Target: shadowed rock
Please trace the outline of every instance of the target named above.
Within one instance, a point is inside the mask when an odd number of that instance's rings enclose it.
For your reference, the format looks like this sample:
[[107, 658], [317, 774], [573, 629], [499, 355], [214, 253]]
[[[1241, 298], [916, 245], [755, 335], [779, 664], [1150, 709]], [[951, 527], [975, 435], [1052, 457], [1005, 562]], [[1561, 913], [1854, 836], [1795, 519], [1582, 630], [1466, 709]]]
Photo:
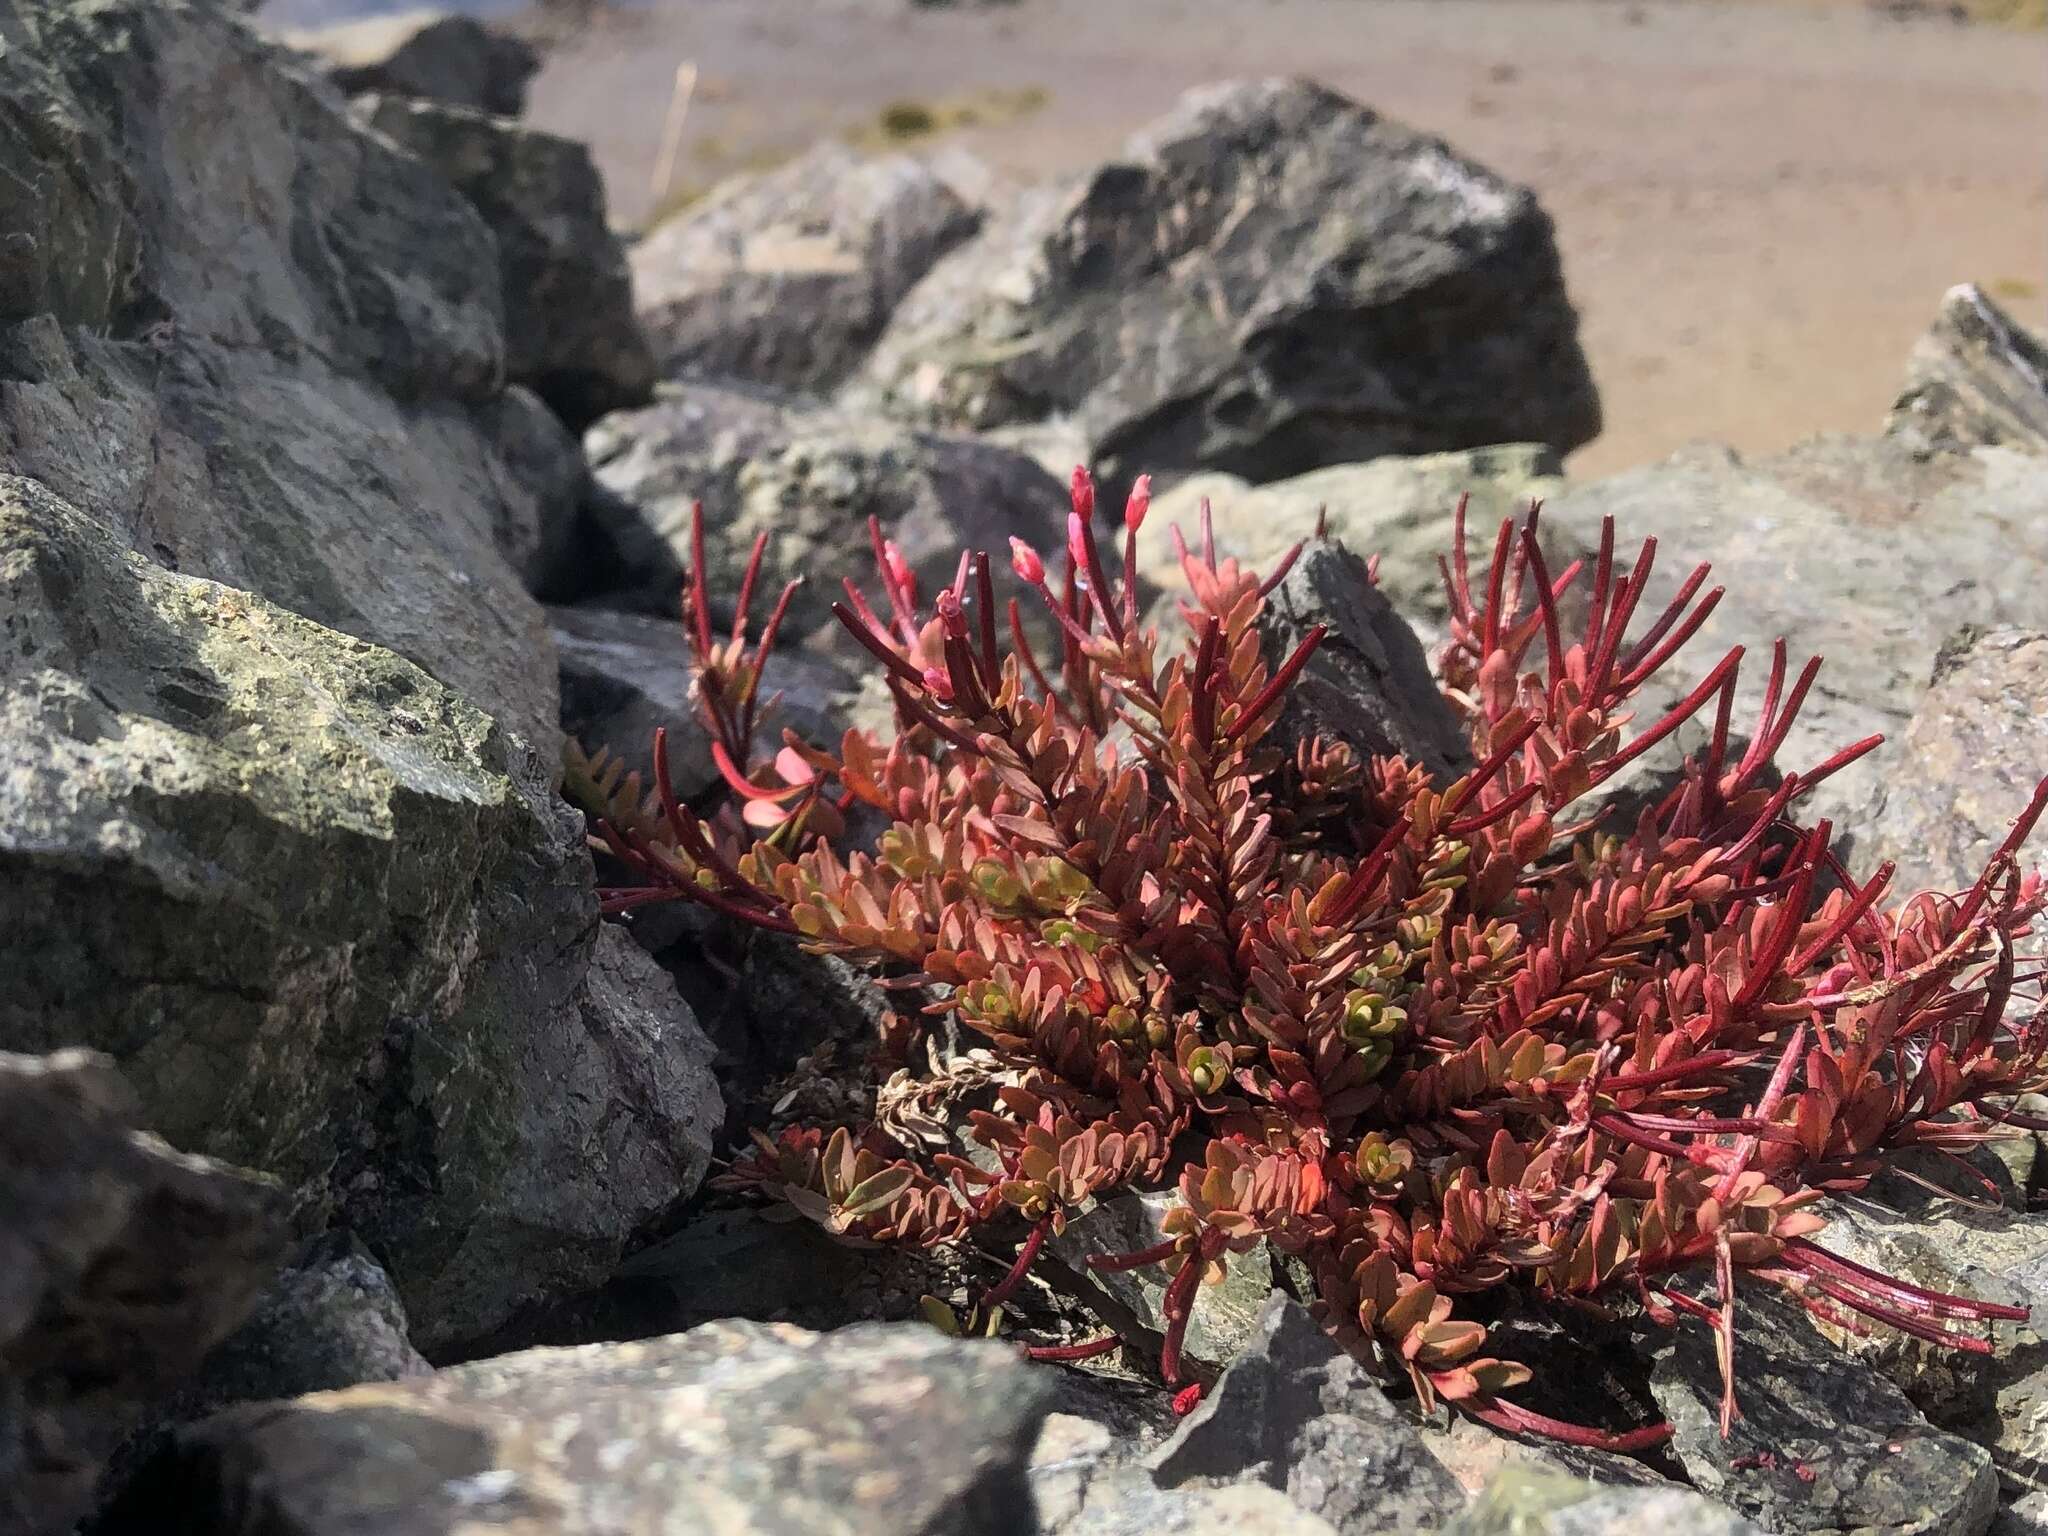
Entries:
[[204, 1158], [182, 1156], [142, 1129], [142, 1104], [108, 1058], [71, 1049], [43, 1058], [0, 1052], [0, 1396], [0, 1529], [23, 1536], [60, 1536], [89, 1510], [102, 1462], [154, 1398], [177, 1383], [243, 1316], [269, 1279], [287, 1242], [286, 1195], [275, 1185]]

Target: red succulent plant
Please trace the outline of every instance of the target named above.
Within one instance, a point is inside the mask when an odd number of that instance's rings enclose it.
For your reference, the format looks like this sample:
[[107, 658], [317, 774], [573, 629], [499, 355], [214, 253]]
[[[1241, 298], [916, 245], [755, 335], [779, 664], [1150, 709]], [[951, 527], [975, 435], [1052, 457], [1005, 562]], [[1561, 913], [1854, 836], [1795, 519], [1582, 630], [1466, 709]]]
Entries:
[[[1063, 582], [1021, 542], [1009, 562], [1057, 645], [1041, 656], [1016, 598], [999, 609], [989, 557], [970, 552], [927, 611], [903, 557], [876, 531], [879, 609], [850, 581], [835, 614], [881, 669], [899, 718], [893, 738], [855, 729], [829, 750], [787, 738], [763, 765], [753, 756], [757, 689], [784, 598], [757, 646], [745, 641], [758, 544], [728, 641], [714, 640], [700, 544], [683, 599], [700, 710], [742, 814], [700, 819], [671, 793], [656, 742], [658, 812], [598, 822], [595, 841], [626, 869], [607, 910], [681, 898], [878, 968], [959, 1018], [1000, 1066], [990, 1107], [959, 1113], [951, 1151], [888, 1125], [790, 1130], [736, 1161], [726, 1182], [779, 1195], [842, 1238], [930, 1246], [1003, 1221], [1024, 1232], [1016, 1266], [981, 1302], [998, 1306], [1069, 1217], [1114, 1189], [1179, 1187], [1164, 1243], [1097, 1266], [1168, 1270], [1163, 1379], [1182, 1386], [1181, 1342], [1196, 1286], [1234, 1253], [1264, 1241], [1305, 1261], [1326, 1326], [1356, 1352], [1494, 1425], [1631, 1448], [1664, 1431], [1605, 1436], [1537, 1415], [1506, 1396], [1529, 1372], [1493, 1355], [1467, 1298], [1499, 1286], [1642, 1306], [1660, 1322], [1693, 1318], [1718, 1332], [1730, 1419], [1737, 1275], [1782, 1286], [1821, 1315], [1856, 1313], [1960, 1350], [1987, 1350], [1979, 1325], [2017, 1312], [1887, 1279], [1814, 1245], [1828, 1193], [1856, 1190], [1903, 1148], [1966, 1149], [2018, 1123], [2009, 1101], [2048, 1084], [2048, 1017], [2014, 1005], [2042, 981], [2015, 953], [2045, 894], [2016, 856], [2048, 802], [2046, 780], [1971, 889], [1887, 904], [1890, 864], [1859, 881], [1798, 812], [1805, 792], [1877, 743], [1859, 741], [1812, 768], [1773, 769], [1819, 663], [1790, 678], [1783, 642], [1774, 649], [1761, 716], [1738, 748], [1734, 650], [1663, 716], [1638, 727], [1628, 708], [1721, 599], [1701, 565], [1665, 609], [1639, 624], [1656, 541], [1624, 565], [1607, 526], [1594, 559], [1552, 574], [1536, 539], [1537, 512], [1501, 524], [1483, 571], [1468, 565], [1462, 506], [1444, 574], [1452, 610], [1442, 694], [1467, 724], [1475, 768], [1452, 783], [1328, 739], [1279, 750], [1271, 729], [1321, 630], [1278, 658], [1262, 646], [1261, 609], [1295, 555], [1264, 579], [1218, 556], [1206, 517], [1198, 552], [1175, 539], [1188, 587], [1186, 642], [1170, 648], [1140, 618], [1135, 548], [1150, 488], [1133, 492], [1116, 576], [1096, 540], [1093, 484], [1077, 470]], [[1669, 788], [1633, 812], [1587, 798], [1696, 715], [1709, 735]], [[843, 844], [844, 813], [859, 805], [889, 823], [872, 851]], [[1075, 1359], [1109, 1341], [1042, 1351]]]

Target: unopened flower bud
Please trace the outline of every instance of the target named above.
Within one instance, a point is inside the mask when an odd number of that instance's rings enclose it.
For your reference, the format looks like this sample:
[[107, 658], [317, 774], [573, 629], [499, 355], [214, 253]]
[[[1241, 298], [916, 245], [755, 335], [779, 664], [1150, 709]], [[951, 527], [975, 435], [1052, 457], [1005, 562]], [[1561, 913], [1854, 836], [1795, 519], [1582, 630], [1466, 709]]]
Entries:
[[1035, 587], [1043, 584], [1045, 577], [1043, 561], [1036, 551], [1020, 538], [1012, 536], [1010, 540], [1012, 566], [1018, 577], [1028, 584]]
[[950, 678], [945, 671], [935, 667], [927, 667], [922, 674], [925, 688], [935, 697], [943, 701], [950, 701], [953, 697], [953, 688]]
[[1151, 499], [1151, 481], [1149, 475], [1140, 475], [1135, 482], [1128, 498], [1124, 512], [1125, 529], [1132, 534], [1138, 531], [1148, 513]]
[[1092, 518], [1095, 506], [1095, 487], [1091, 475], [1085, 466], [1077, 465], [1073, 471], [1070, 484], [1070, 492], [1073, 513], [1084, 519]]

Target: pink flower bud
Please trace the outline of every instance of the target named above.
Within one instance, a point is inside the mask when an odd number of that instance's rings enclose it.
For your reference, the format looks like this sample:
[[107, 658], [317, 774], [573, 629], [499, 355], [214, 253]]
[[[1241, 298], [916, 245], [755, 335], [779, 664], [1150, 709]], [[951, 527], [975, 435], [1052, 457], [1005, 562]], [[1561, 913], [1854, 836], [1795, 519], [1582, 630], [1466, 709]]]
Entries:
[[966, 626], [960, 598], [957, 592], [950, 587], [941, 590], [936, 599], [936, 611], [946, 633], [956, 638], [965, 637]]
[[1135, 533], [1139, 530], [1148, 512], [1151, 499], [1151, 481], [1149, 475], [1140, 475], [1135, 482], [1128, 498], [1124, 514], [1124, 524], [1128, 532]]
[[893, 541], [886, 541], [883, 547], [884, 558], [889, 578], [892, 584], [907, 596], [914, 596], [916, 580], [909, 564], [900, 547]]
[[935, 667], [927, 667], [923, 673], [923, 680], [927, 691], [940, 700], [950, 702], [953, 696], [953, 688], [950, 678], [945, 671]]
[[1093, 516], [1095, 504], [1095, 488], [1092, 477], [1085, 466], [1076, 465], [1071, 478], [1071, 500], [1073, 512], [1085, 520]]
[[1010, 540], [1012, 566], [1018, 577], [1028, 584], [1035, 587], [1043, 584], [1045, 577], [1043, 561], [1036, 551], [1020, 538], [1012, 536]]

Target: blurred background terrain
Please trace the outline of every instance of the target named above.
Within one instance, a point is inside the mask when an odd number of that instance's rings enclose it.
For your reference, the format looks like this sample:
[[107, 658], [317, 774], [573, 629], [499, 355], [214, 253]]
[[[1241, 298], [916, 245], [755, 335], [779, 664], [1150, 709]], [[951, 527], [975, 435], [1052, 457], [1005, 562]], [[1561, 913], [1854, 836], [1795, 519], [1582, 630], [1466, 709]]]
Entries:
[[[1856, 0], [1677, 0], [1015, 0], [1008, 4], [928, 8], [890, 0], [667, 0], [529, 8], [486, 1], [460, 7], [507, 20], [548, 39], [547, 63], [530, 87], [528, 121], [592, 145], [617, 222], [641, 226], [735, 172], [765, 169], [831, 136], [871, 149], [964, 147], [1000, 175], [1034, 178], [1094, 166], [1192, 84], [1262, 74], [1309, 74], [1532, 187], [1553, 219], [1605, 413], [1605, 431], [1568, 461], [1576, 477], [1654, 461], [1689, 439], [1714, 438], [1745, 452], [1772, 451], [1819, 430], [1869, 430], [1890, 405], [1898, 365], [1946, 286], [1973, 280], [2026, 323], [2048, 319], [2048, 37], [2026, 0], [1985, 0], [1978, 15], [1936, 6], [1874, 9]], [[358, 0], [274, 0], [261, 14], [275, 28], [322, 24], [399, 7]], [[678, 65], [698, 69], [668, 187], [654, 185]]]

